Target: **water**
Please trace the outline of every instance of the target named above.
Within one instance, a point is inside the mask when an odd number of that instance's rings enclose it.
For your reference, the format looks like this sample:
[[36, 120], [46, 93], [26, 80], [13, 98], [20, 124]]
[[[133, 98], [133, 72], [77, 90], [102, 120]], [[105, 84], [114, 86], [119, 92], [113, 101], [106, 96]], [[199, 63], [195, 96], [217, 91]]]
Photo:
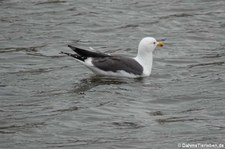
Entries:
[[[187, 1], [171, 0], [166, 1], [160, 0], [131, 0], [117, 1], [85, 0], [0, 0], [0, 7], [0, 87], [0, 148], [15, 148], [19, 149], [30, 148], [68, 148], [91, 149], [97, 148], [120, 149], [178, 148], [178, 143], [189, 144], [225, 144], [225, 112], [224, 108], [225, 86], [225, 1], [221, 0], [210, 1], [206, 0]], [[71, 52], [66, 44], [71, 44], [86, 48], [91, 47], [106, 53], [127, 54], [131, 56], [135, 56], [138, 43], [144, 36], [152, 36], [158, 39], [166, 38], [166, 47], [155, 50], [153, 68], [151, 76], [143, 79], [119, 79], [95, 76], [86, 68], [69, 57], [59, 54], [60, 51]]]

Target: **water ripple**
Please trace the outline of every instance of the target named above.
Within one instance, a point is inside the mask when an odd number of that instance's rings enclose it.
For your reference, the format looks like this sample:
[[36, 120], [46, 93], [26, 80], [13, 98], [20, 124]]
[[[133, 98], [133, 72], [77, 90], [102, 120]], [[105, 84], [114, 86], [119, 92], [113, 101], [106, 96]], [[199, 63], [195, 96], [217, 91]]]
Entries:
[[[178, 143], [184, 142], [197, 143], [223, 143], [225, 129], [224, 106], [225, 66], [224, 55], [225, 40], [224, 31], [225, 4], [224, 0], [211, 1], [207, 0], [190, 1], [170, 0], [166, 1], [160, 0], [149, 1], [145, 0], [103, 1], [95, 0], [91, 1], [81, 0], [20, 0], [12, 1], [0, 0], [0, 77], [0, 148], [79, 148], [83, 149], [112, 148], [122, 149], [127, 148], [176, 148]], [[143, 79], [132, 79], [94, 76], [91, 71], [73, 59], [59, 54], [61, 50], [70, 52], [67, 45], [72, 44], [85, 48], [92, 47], [100, 52], [135, 56], [139, 41], [146, 36], [153, 36], [157, 39], [165, 39], [165, 48], [154, 50], [154, 62], [151, 76]]]

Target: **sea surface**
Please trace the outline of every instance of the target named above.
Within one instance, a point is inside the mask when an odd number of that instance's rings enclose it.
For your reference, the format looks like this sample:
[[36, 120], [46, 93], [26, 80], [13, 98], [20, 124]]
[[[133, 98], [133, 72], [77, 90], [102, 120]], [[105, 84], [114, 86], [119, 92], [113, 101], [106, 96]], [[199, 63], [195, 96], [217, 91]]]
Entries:
[[[0, 0], [0, 149], [7, 149], [90, 149], [161, 149], [190, 148], [197, 145], [199, 149], [210, 147], [205, 145], [218, 145], [211, 148], [225, 148], [225, 0], [104, 0]], [[60, 51], [72, 52], [66, 45], [70, 44], [87, 49], [91, 47], [101, 52], [113, 54], [121, 54], [135, 57], [137, 51], [137, 47], [141, 38], [151, 36], [157, 39], [165, 39], [165, 47], [154, 50], [154, 58], [152, 76], [141, 79], [115, 78], [95, 76], [91, 71], [73, 59], [59, 53]]]

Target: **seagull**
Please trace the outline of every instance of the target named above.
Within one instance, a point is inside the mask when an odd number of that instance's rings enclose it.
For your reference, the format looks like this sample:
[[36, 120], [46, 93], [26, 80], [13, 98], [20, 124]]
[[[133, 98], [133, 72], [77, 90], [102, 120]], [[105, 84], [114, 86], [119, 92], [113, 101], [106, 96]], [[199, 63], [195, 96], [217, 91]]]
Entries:
[[84, 65], [95, 73], [95, 74], [103, 76], [123, 77], [134, 78], [138, 78], [150, 76], [152, 68], [153, 60], [153, 52], [156, 47], [163, 47], [164, 43], [161, 41], [157, 41], [155, 38], [151, 37], [144, 37], [140, 42], [138, 48], [137, 56], [132, 58], [133, 57], [128, 57], [124, 56], [107, 54], [98, 52], [95, 52], [83, 49], [69, 45], [67, 46], [70, 48], [75, 52], [74, 54], [65, 52], [61, 52], [59, 53], [64, 54], [72, 57], [76, 59], [76, 60]]

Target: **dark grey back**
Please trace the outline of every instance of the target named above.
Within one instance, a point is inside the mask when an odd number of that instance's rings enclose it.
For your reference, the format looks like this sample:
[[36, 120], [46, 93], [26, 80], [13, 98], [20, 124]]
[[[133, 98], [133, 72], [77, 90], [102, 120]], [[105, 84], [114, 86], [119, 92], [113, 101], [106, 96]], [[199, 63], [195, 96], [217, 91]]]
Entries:
[[122, 70], [127, 71], [125, 72], [131, 73], [137, 75], [141, 75], [143, 72], [143, 68], [138, 62], [131, 58], [119, 56], [111, 56], [109, 57], [91, 57], [93, 58], [92, 63], [97, 67], [105, 71], [109, 71], [116, 72]]

